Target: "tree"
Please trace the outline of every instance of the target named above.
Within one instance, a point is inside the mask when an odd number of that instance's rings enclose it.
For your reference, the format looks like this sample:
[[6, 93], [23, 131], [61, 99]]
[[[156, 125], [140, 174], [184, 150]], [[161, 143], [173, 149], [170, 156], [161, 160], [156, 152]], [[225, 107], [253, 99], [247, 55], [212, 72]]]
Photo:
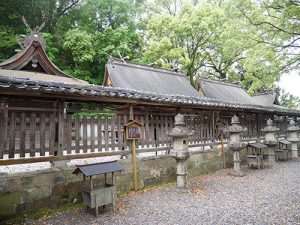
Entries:
[[[94, 83], [101, 83], [104, 73], [105, 64], [110, 56], [119, 57], [123, 57], [132, 61], [140, 55], [141, 39], [137, 31], [138, 27], [138, 17], [142, 8], [143, 1], [115, 0], [88, 0], [79, 8], [75, 8], [69, 12], [69, 16], [62, 18], [58, 26], [60, 32], [65, 33], [62, 43], [63, 49], [61, 57], [72, 61], [73, 64], [64, 66], [66, 72]], [[65, 30], [67, 28], [70, 30]]]
[[280, 96], [279, 100], [281, 105], [287, 107], [291, 109], [300, 109], [300, 98], [289, 93], [290, 92], [284, 92], [286, 91], [282, 90], [281, 89]]
[[148, 44], [144, 60], [150, 63], [156, 62], [160, 66], [167, 68], [171, 68], [175, 69], [179, 66], [185, 71], [192, 85], [195, 81], [194, 78], [200, 68], [202, 68], [205, 64], [205, 56], [206, 54], [205, 49], [207, 49], [211, 38], [213, 34], [209, 27], [214, 27], [214, 23], [219, 15], [218, 10], [206, 4], [201, 7], [194, 8], [190, 5], [186, 5], [182, 7], [178, 15], [173, 15], [167, 14], [154, 16], [149, 21], [147, 28], [147, 42]]
[[[219, 79], [238, 80], [242, 81], [251, 94], [263, 88], [268, 88], [273, 87], [274, 82], [279, 79], [279, 70], [281, 59], [276, 53], [276, 48], [260, 42], [256, 41], [256, 37], [260, 36], [260, 31], [253, 27], [245, 17], [241, 14], [241, 8], [256, 12], [257, 10], [254, 4], [250, 1], [240, 1], [224, 0], [217, 3], [210, 1], [197, 3], [193, 2], [184, 4], [179, 11], [177, 6], [177, 13], [171, 13], [174, 11], [166, 10], [165, 3], [163, 6], [164, 15], [156, 14], [150, 18], [147, 28], [147, 45], [143, 61], [149, 63], [155, 62], [158, 66], [162, 66], [166, 68], [173, 68], [178, 67], [186, 73], [192, 85], [196, 85], [197, 77], [204, 75], [212, 76]], [[169, 5], [167, 8], [172, 9]]]
[[287, 58], [282, 61], [281, 69], [283, 73], [294, 69], [299, 69], [300, 61], [300, 50], [299, 52], [300, 44], [300, 2], [295, 0], [265, 0], [260, 3], [260, 14], [246, 12], [242, 10], [243, 14], [254, 27], [263, 31], [261, 35], [256, 41], [267, 44], [273, 46], [277, 48], [278, 53]]
[[60, 18], [68, 13], [72, 9], [80, 4], [82, 0], [10, 0], [8, 1], [4, 0], [0, 0], [0, 19], [2, 26], [9, 27], [15, 30], [17, 35], [25, 31], [25, 28], [21, 21], [21, 17], [25, 16], [32, 29], [39, 25], [44, 21], [46, 21], [46, 25], [43, 31], [52, 33], [55, 29]]

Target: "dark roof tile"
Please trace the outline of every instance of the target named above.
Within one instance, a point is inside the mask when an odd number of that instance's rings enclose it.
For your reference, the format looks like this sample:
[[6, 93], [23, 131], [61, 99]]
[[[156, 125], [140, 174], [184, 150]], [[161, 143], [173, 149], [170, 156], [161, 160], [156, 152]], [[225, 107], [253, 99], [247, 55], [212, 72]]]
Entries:
[[182, 95], [186, 96], [197, 97], [201, 96], [191, 85], [188, 81], [186, 77], [183, 73], [160, 69], [144, 65], [140, 65], [131, 63], [127, 63], [119, 60], [113, 59], [108, 62], [106, 66], [106, 71], [109, 77], [112, 82], [112, 86], [140, 91], [162, 94], [175, 95]]
[[251, 104], [258, 105], [259, 103], [254, 99], [244, 90], [242, 86], [237, 84], [227, 83], [220, 81], [211, 80], [202, 78], [199, 82], [200, 86], [204, 93], [206, 97], [207, 97], [224, 101], [237, 102], [235, 103], [246, 104]]
[[123, 171], [123, 167], [116, 161], [111, 161], [109, 162], [104, 162], [92, 164], [82, 165], [76, 165], [77, 169], [74, 170], [73, 174], [77, 174], [82, 173], [86, 176], [90, 176], [108, 173]]

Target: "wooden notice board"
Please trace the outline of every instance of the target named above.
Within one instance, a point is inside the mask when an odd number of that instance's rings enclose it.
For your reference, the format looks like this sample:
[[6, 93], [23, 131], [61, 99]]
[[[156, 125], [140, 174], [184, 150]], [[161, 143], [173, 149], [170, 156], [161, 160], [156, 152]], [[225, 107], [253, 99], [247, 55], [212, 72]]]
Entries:
[[143, 127], [142, 124], [137, 121], [133, 121], [135, 120], [131, 121], [124, 126], [125, 128], [126, 139], [129, 140], [134, 140], [141, 139], [142, 127]]

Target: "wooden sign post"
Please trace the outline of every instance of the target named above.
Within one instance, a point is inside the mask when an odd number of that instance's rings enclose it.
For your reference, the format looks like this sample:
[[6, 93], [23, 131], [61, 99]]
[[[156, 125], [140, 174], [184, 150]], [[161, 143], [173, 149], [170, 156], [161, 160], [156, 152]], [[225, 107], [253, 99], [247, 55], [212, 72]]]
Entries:
[[125, 127], [125, 131], [126, 139], [131, 141], [132, 151], [132, 155], [133, 173], [133, 178], [134, 190], [137, 191], [138, 189], [138, 182], [137, 171], [136, 152], [136, 140], [139, 140], [141, 137], [141, 132], [142, 124], [136, 121], [132, 120], [123, 127]]

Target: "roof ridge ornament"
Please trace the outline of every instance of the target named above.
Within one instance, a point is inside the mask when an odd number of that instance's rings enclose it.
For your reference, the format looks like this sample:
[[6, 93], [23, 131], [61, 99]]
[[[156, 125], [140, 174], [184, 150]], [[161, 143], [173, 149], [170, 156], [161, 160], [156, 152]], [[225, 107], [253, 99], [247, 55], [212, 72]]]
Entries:
[[22, 20], [27, 29], [30, 31], [30, 35], [24, 35], [24, 39], [21, 43], [19, 39], [17, 39], [17, 41], [22, 49], [26, 48], [27, 46], [31, 44], [32, 41], [36, 41], [41, 45], [44, 50], [45, 48], [45, 44], [43, 40], [40, 35], [40, 31], [45, 27], [45, 20], [40, 26], [36, 26], [33, 30], [30, 26], [24, 16], [22, 16]]

